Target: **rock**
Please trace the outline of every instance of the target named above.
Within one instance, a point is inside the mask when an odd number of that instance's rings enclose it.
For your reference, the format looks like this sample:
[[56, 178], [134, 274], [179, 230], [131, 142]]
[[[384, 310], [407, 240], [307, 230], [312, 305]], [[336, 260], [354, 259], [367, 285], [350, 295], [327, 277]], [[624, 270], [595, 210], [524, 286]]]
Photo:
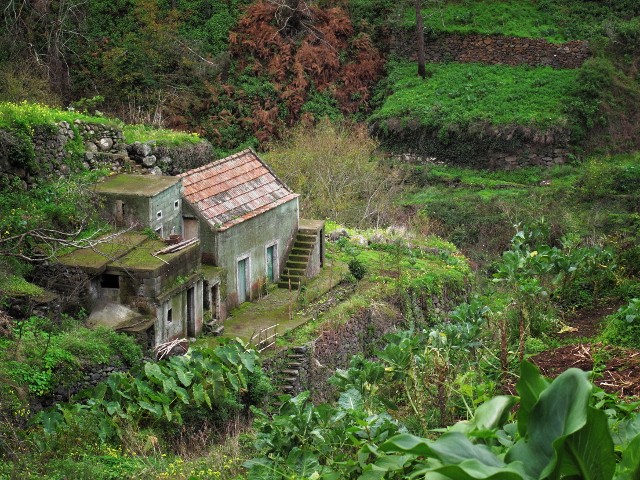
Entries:
[[406, 234], [406, 227], [402, 226], [393, 225], [387, 228], [387, 233], [390, 235], [398, 236], [403, 238]]
[[164, 175], [163, 174], [162, 170], [158, 167], [156, 166], [151, 169], [149, 173], [152, 175], [160, 176]]
[[142, 160], [142, 164], [146, 167], [150, 168], [155, 166], [156, 163], [156, 159], [155, 155], [147, 155], [149, 156], [145, 156]]
[[106, 137], [99, 139], [98, 145], [102, 151], [106, 151], [110, 150], [113, 145], [113, 140], [110, 138]]
[[98, 148], [96, 144], [92, 142], [86, 142], [85, 147], [88, 152], [96, 153], [98, 152]]
[[169, 165], [173, 162], [172, 161], [171, 157], [167, 156], [163, 156], [158, 160], [160, 164], [164, 166]]
[[68, 175], [70, 172], [70, 168], [68, 165], [64, 164], [63, 163], [60, 167], [60, 171], [62, 175]]
[[333, 242], [334, 242], [344, 237], [349, 239], [349, 235], [348, 232], [344, 229], [338, 229], [334, 231], [329, 235], [329, 240]]
[[364, 236], [360, 235], [356, 235], [350, 238], [350, 243], [357, 245], [363, 246], [367, 246], [368, 245], [368, 241], [367, 240]]
[[135, 157], [142, 158], [149, 156], [151, 153], [151, 148], [149, 144], [139, 142], [135, 142], [127, 147], [129, 154]]
[[87, 162], [89, 162], [93, 161], [95, 156], [93, 151], [88, 151], [86, 153], [85, 151], [84, 157]]
[[369, 237], [369, 243], [372, 244], [384, 244], [388, 243], [388, 239], [381, 233], [375, 233]]

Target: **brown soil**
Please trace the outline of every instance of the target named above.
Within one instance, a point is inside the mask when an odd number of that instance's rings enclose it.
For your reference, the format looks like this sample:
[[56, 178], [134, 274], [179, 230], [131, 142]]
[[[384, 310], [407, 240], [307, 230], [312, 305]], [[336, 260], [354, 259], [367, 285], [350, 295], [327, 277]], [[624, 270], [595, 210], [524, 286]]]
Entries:
[[[540, 369], [544, 375], [553, 378], [569, 368], [579, 368], [585, 371], [592, 371], [594, 367], [594, 357], [599, 358], [604, 362], [604, 367], [599, 367], [594, 383], [607, 392], [616, 393], [622, 396], [640, 396], [640, 350], [626, 349], [608, 346], [586, 340], [582, 342], [564, 346], [535, 355], [531, 359]], [[566, 321], [568, 327], [565, 332], [557, 334], [559, 338], [594, 338], [600, 331], [603, 318], [617, 310], [617, 305], [581, 311]]]

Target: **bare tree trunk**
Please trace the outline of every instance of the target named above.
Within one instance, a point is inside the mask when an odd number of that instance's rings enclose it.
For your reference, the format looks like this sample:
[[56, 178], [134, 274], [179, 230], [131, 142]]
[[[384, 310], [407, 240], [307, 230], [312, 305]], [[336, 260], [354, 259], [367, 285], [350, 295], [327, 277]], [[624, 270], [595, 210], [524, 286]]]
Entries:
[[424, 30], [423, 19], [421, 9], [421, 0], [414, 0], [415, 9], [416, 15], [416, 33], [417, 53], [418, 71], [418, 75], [424, 79], [426, 77], [425, 62], [425, 49]]

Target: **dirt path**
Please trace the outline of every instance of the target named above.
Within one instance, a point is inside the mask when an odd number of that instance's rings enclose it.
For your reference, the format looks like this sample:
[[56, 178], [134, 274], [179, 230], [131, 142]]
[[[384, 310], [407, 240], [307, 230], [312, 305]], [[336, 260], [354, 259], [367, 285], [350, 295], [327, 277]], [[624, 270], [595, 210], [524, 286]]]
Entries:
[[588, 339], [595, 339], [600, 332], [602, 321], [606, 316], [616, 311], [619, 305], [612, 305], [589, 310], [580, 311], [566, 322], [568, 327], [565, 332], [557, 334], [559, 338], [580, 338], [586, 341], [567, 345], [535, 355], [531, 359], [540, 369], [543, 374], [549, 377], [555, 377], [567, 369], [573, 367], [588, 371], [593, 371], [595, 362], [596, 374], [594, 383], [607, 392], [616, 393], [622, 396], [640, 396], [640, 350], [625, 349], [603, 345]]

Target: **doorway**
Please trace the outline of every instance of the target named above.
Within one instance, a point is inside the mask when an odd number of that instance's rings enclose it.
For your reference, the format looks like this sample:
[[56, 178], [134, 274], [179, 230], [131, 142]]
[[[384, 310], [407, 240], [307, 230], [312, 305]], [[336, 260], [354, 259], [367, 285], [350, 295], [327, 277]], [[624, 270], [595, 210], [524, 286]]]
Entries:
[[218, 282], [212, 285], [205, 281], [203, 288], [203, 309], [209, 311], [211, 315], [211, 321], [220, 320], [220, 283]]
[[270, 282], [274, 282], [276, 279], [276, 273], [277, 269], [276, 264], [276, 245], [272, 245], [266, 248], [266, 268], [267, 280]]
[[192, 338], [196, 336], [195, 315], [194, 306], [195, 308], [195, 289], [196, 288], [192, 287], [187, 290], [187, 337]]
[[248, 268], [249, 264], [248, 257], [238, 261], [237, 268], [237, 285], [238, 303], [241, 304], [248, 300], [250, 295], [248, 294], [250, 293], [248, 288], [249, 284], [249, 273]]
[[193, 218], [183, 217], [183, 236], [184, 240], [187, 240], [198, 237], [198, 223], [197, 219]]

